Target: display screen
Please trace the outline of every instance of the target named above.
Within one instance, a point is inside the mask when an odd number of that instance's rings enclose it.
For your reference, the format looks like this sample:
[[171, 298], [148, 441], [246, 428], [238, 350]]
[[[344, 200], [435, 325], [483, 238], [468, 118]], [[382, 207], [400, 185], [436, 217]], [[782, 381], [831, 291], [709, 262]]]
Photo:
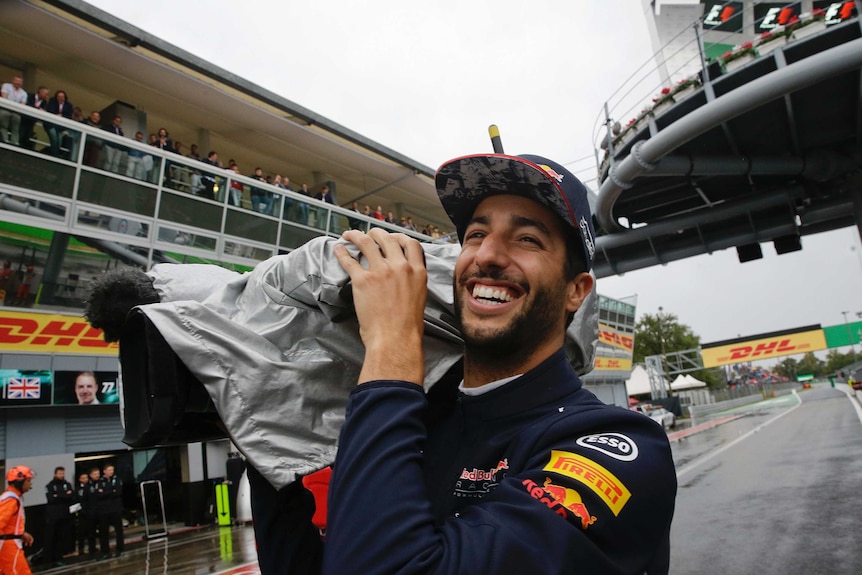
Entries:
[[778, 26], [786, 26], [798, 20], [801, 13], [801, 3], [797, 3], [789, 4], [785, 2], [767, 2], [765, 3], [759, 3], [754, 5], [755, 28], [756, 33], [760, 34], [771, 31]]
[[743, 30], [743, 2], [712, 2], [705, 5], [703, 28], [706, 30], [712, 30], [739, 33]]
[[119, 403], [118, 384], [118, 372], [64, 371], [55, 371], [54, 376], [54, 405], [86, 405], [115, 404]]
[[857, 12], [855, 2], [851, 1], [837, 2], [826, 0], [815, 0], [813, 3], [813, 8], [815, 12], [822, 10], [825, 14], [825, 21], [827, 25], [834, 25], [853, 17], [857, 17]]

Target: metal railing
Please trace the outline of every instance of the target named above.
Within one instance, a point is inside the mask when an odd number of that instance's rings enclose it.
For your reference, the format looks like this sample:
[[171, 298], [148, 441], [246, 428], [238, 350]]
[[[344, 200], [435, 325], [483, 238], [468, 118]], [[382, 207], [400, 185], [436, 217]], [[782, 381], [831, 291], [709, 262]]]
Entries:
[[[736, 13], [713, 30], [704, 30], [704, 21], [710, 14], [695, 19], [661, 47], [633, 72], [607, 100], [595, 120], [592, 133], [599, 181], [603, 181], [617, 154], [640, 135], [655, 130], [654, 120], [674, 105], [701, 91], [705, 92], [708, 101], [716, 98], [710, 87], [712, 81], [759, 57], [768, 56], [777, 48], [825, 29], [827, 25], [841, 22], [842, 12], [830, 8], [826, 10], [817, 10], [796, 14], [785, 24], [767, 21], [776, 17], [771, 12], [743, 26], [744, 10]], [[799, 0], [772, 7], [776, 10], [797, 8], [803, 4]], [[854, 5], [858, 15], [862, 3], [857, 0]], [[730, 26], [734, 31], [724, 32]], [[847, 2], [835, 2], [841, 6]]]
[[[287, 252], [320, 235], [338, 236], [349, 227], [366, 231], [376, 226], [408, 234], [422, 241], [437, 241], [428, 236], [226, 170], [96, 128], [0, 98], [0, 184], [0, 220], [22, 223], [94, 239], [99, 249], [146, 267], [155, 261], [169, 261], [175, 256], [250, 266], [279, 253]], [[13, 116], [20, 125], [17, 142], [11, 133]]]

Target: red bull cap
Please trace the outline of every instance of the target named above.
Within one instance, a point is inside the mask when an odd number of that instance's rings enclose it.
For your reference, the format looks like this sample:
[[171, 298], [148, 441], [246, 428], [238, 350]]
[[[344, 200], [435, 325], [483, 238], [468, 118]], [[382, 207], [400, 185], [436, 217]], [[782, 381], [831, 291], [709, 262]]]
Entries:
[[595, 234], [585, 186], [563, 166], [541, 156], [529, 155], [511, 156], [503, 154], [481, 154], [461, 157], [446, 162], [438, 170], [435, 179], [438, 197], [457, 231], [459, 239], [463, 241], [463, 234], [477, 205], [484, 199], [493, 195], [516, 195], [529, 198], [548, 208], [574, 229], [587, 271], [592, 268], [595, 251]]

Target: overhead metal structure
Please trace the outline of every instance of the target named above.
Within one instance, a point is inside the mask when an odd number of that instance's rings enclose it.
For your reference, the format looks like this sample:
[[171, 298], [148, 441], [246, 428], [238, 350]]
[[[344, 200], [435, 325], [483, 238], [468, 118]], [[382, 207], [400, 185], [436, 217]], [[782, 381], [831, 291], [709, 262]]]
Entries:
[[757, 258], [758, 243], [773, 241], [779, 254], [801, 248], [799, 237], [862, 223], [862, 29], [857, 17], [776, 49], [729, 73], [704, 62], [700, 90], [652, 116], [623, 142], [610, 142], [599, 172], [600, 187], [595, 214], [598, 225], [596, 275], [612, 275], [737, 246], [741, 261]]

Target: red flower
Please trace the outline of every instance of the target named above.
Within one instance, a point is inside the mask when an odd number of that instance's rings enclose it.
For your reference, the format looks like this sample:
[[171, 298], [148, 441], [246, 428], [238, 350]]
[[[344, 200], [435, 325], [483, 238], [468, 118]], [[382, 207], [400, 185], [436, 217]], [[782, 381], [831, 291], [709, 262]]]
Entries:
[[766, 40], [772, 37], [772, 33], [768, 31], [761, 33], [760, 38], [762, 40]]
[[670, 93], [670, 88], [668, 87], [664, 87], [663, 89], [662, 87], [661, 93], [662, 95], [666, 95]]
[[752, 48], [753, 47], [753, 43], [751, 41], [747, 41], [742, 44], [740, 48], [742, 49], [740, 50], [748, 50]]
[[730, 50], [728, 50], [721, 56], [722, 60], [726, 60], [732, 56], [733, 52]]

